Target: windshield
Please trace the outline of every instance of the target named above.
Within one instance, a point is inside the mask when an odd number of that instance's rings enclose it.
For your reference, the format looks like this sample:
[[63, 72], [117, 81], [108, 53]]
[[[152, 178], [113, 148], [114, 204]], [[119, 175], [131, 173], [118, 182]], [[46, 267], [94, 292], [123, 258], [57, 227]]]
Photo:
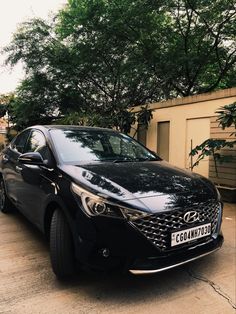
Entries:
[[63, 162], [68, 163], [99, 161], [107, 161], [118, 162], [135, 161], [156, 160], [160, 160], [157, 156], [146, 149], [134, 140], [128, 136], [117, 132], [93, 129], [89, 130], [79, 129], [52, 129], [50, 132], [59, 157]]

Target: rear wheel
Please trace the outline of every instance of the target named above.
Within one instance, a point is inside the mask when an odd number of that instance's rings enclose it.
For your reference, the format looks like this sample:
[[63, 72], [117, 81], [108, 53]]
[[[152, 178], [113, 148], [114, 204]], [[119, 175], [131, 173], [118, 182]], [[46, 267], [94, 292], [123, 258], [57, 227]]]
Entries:
[[10, 213], [14, 211], [14, 207], [13, 205], [6, 194], [5, 185], [3, 180], [1, 177], [0, 182], [0, 211], [7, 214], [8, 213]]
[[50, 235], [50, 252], [51, 262], [52, 268], [57, 277], [61, 279], [65, 279], [72, 276], [75, 272], [75, 259], [73, 241], [71, 232], [69, 226], [63, 213], [61, 210], [58, 209], [54, 211], [51, 222]]

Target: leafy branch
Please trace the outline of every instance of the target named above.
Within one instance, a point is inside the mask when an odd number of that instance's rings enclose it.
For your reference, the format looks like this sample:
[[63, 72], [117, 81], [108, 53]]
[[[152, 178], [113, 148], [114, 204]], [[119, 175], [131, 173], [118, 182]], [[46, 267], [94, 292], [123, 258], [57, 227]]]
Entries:
[[[217, 162], [222, 163], [227, 162], [231, 162], [235, 160], [235, 156], [229, 155], [223, 155], [220, 151], [226, 148], [232, 149], [236, 144], [236, 140], [212, 139], [211, 138], [204, 141], [204, 142], [192, 149], [189, 155], [192, 156], [198, 156], [196, 162], [192, 165], [192, 169], [198, 165], [200, 161], [207, 157], [211, 156], [213, 157], [216, 175], [218, 178], [218, 173]], [[221, 107], [220, 110], [216, 111], [219, 115], [217, 120], [222, 129], [224, 129], [233, 126], [236, 130], [236, 101], [235, 103]], [[236, 136], [236, 132], [232, 132], [230, 136]]]

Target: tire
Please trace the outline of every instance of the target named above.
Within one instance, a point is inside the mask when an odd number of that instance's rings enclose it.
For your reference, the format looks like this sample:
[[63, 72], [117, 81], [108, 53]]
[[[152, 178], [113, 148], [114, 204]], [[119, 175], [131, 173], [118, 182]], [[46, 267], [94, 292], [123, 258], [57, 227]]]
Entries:
[[51, 222], [50, 235], [50, 254], [52, 269], [56, 276], [60, 279], [66, 279], [71, 277], [75, 273], [76, 265], [74, 252], [74, 248], [72, 236], [69, 226], [64, 215], [62, 211], [58, 209], [56, 209], [53, 214]]
[[14, 207], [10, 200], [9, 199], [6, 193], [5, 185], [3, 180], [1, 177], [0, 182], [0, 211], [5, 214], [10, 213], [14, 211]]

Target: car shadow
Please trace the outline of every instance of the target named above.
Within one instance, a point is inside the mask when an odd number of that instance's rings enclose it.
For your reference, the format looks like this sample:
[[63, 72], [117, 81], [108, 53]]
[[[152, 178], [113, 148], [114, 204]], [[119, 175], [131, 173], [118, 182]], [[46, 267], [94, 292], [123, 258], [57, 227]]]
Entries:
[[150, 275], [143, 275], [137, 276], [127, 273], [109, 273], [86, 271], [80, 272], [71, 279], [64, 281], [59, 281], [54, 275], [51, 270], [49, 260], [49, 250], [47, 241], [37, 228], [30, 223], [21, 213], [17, 212], [10, 216], [16, 224], [20, 225], [25, 235], [30, 237], [36, 247], [41, 251], [42, 255], [48, 254], [48, 262], [42, 274], [42, 281], [48, 289], [63, 291], [67, 291], [76, 300], [81, 294], [85, 294], [90, 299], [119, 305], [124, 304], [141, 304], [146, 300], [150, 300], [165, 296], [165, 298], [172, 298], [176, 297], [180, 294], [184, 294], [194, 290], [198, 281], [190, 274], [196, 272], [203, 274], [209, 278], [213, 272], [217, 271], [219, 255], [216, 253], [199, 260], [174, 269], [159, 273]]

